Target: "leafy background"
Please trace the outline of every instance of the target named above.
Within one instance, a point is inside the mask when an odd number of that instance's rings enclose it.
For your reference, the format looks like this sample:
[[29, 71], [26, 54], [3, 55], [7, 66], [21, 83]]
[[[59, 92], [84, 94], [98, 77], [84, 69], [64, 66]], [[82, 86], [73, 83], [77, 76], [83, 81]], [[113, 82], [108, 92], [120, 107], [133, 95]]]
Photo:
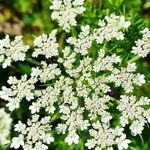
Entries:
[[[119, 15], [125, 15], [127, 19], [133, 23], [126, 34], [126, 39], [120, 42], [116, 41], [106, 43], [105, 46], [109, 50], [109, 54], [114, 52], [120, 54], [123, 57], [124, 63], [128, 61], [132, 61], [133, 55], [129, 53], [135, 41], [140, 37], [139, 30], [143, 29], [145, 26], [150, 27], [150, 0], [86, 0], [85, 6], [87, 10], [84, 14], [77, 18], [79, 23], [77, 27], [72, 28], [70, 35], [78, 35], [80, 25], [90, 24], [91, 28], [95, 28], [99, 18], [103, 18], [104, 16], [113, 12]], [[0, 38], [4, 38], [5, 34], [9, 34], [12, 38], [16, 35], [24, 35], [24, 40], [27, 44], [32, 45], [33, 38], [42, 33], [49, 33], [53, 29], [57, 27], [59, 31], [59, 37], [58, 37], [61, 47], [64, 47], [63, 39], [67, 36], [57, 24], [56, 22], [50, 19], [50, 12], [49, 8], [50, 2], [49, 0], [0, 0]], [[0, 66], [0, 87], [5, 84], [7, 80], [9, 75], [30, 74], [31, 68], [34, 64], [34, 61], [30, 59], [30, 54], [28, 54], [29, 58], [23, 63], [20, 62], [12, 64], [12, 66], [4, 70]], [[138, 71], [145, 74], [148, 81], [142, 88], [137, 88], [135, 91], [137, 96], [144, 95], [150, 97], [150, 55], [148, 57], [137, 62], [138, 66]], [[150, 130], [148, 125], [141, 136], [133, 137], [131, 136], [132, 141], [133, 141], [129, 150], [150, 150]], [[83, 145], [83, 141], [80, 141], [79, 145], [69, 147], [63, 142], [64, 136], [58, 136], [54, 133], [56, 140], [50, 147], [50, 149], [55, 150], [81, 150], [86, 149]], [[25, 121], [29, 114], [25, 111], [28, 106], [25, 102], [22, 102], [21, 106], [18, 110], [14, 111], [11, 115], [13, 119], [13, 124], [17, 122], [19, 118], [20, 119]], [[2, 100], [0, 100], [0, 107], [5, 106], [5, 102]], [[11, 149], [4, 146], [0, 148], [0, 150], [7, 149]], [[12, 138], [15, 134], [12, 129], [11, 136]], [[80, 136], [84, 139], [83, 135]], [[114, 51], [114, 47], [117, 46]]]

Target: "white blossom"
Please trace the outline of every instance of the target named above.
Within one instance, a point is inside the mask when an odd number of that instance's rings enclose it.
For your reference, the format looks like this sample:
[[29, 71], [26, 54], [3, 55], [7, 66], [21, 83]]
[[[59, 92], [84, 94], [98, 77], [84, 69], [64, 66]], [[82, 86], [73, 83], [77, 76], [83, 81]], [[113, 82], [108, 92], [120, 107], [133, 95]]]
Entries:
[[[46, 111], [53, 114], [55, 110], [55, 108], [54, 103], [57, 102], [57, 97], [59, 96], [60, 90], [52, 87], [50, 86], [49, 85], [46, 89], [39, 91], [39, 94], [37, 96], [37, 101], [32, 103], [32, 105], [28, 108], [30, 109], [32, 114], [33, 114], [40, 111], [41, 108], [45, 108], [45, 112]], [[36, 92], [35, 95], [36, 97]]]
[[[99, 20], [98, 28], [93, 29], [93, 26], [82, 24], [81, 29], [78, 35], [72, 37], [72, 32], [67, 34], [63, 33], [64, 38], [57, 42], [57, 38], [62, 32], [58, 29], [59, 35], [55, 29], [48, 35], [44, 33], [33, 40], [33, 51], [32, 56], [37, 57], [40, 62], [32, 67], [30, 75], [22, 75], [20, 79], [10, 76], [7, 82], [9, 87], [3, 85], [0, 94], [0, 98], [8, 102], [6, 106], [12, 111], [19, 107], [22, 100], [27, 100], [29, 106], [28, 110], [32, 117], [26, 121], [19, 119], [17, 124], [14, 126], [14, 130], [19, 135], [12, 138], [11, 148], [27, 150], [47, 150], [49, 145], [54, 141], [55, 131], [59, 134], [63, 134], [64, 140], [68, 145], [80, 144], [80, 140], [87, 140], [84, 144], [88, 149], [103, 150], [103, 149], [112, 150], [117, 146], [119, 150], [128, 149], [131, 142], [125, 134], [124, 131], [125, 126], [128, 125], [132, 135], [135, 136], [143, 132], [145, 124], [150, 123], [150, 110], [149, 108], [150, 98], [142, 96], [138, 101], [136, 96], [122, 95], [118, 101], [119, 93], [115, 87], [122, 87], [121, 92], [129, 93], [134, 91], [135, 86], [142, 86], [145, 82], [145, 76], [137, 72], [137, 67], [135, 63], [125, 63], [121, 54], [119, 57], [119, 52], [110, 50], [107, 46], [108, 41], [113, 40], [124, 40], [124, 31], [129, 27], [131, 23], [125, 20], [125, 16], [118, 16], [113, 14], [106, 16], [103, 20]], [[85, 11], [84, 4], [84, 0], [52, 0], [50, 8], [52, 12], [51, 16], [52, 20], [56, 20], [63, 30], [70, 32], [71, 28], [77, 25], [76, 17]], [[2, 40], [0, 40], [0, 62], [4, 68], [11, 65], [12, 62], [25, 60], [25, 53], [30, 47], [23, 44], [21, 35], [11, 42], [8, 35]], [[149, 29], [142, 30], [143, 36], [141, 40], [136, 41], [136, 45], [133, 49], [132, 52], [140, 56], [145, 57], [149, 52]], [[2, 112], [2, 118], [0, 108], [0, 144], [2, 141], [8, 141], [8, 138], [11, 120]], [[117, 93], [112, 98], [109, 93], [113, 91]], [[84, 139], [80, 139], [82, 136], [86, 132]], [[21, 75], [18, 72], [17, 76]], [[4, 117], [6, 120], [2, 121]]]
[[101, 26], [97, 29], [94, 29], [94, 31], [93, 35], [95, 38], [97, 43], [103, 44], [104, 40], [109, 41], [113, 39], [122, 40], [124, 39], [124, 33], [122, 31], [123, 29], [127, 29], [131, 24], [131, 22], [127, 21], [125, 21], [125, 17], [123, 16], [117, 16], [114, 14], [109, 15], [111, 16], [104, 16], [106, 17], [102, 20], [99, 20], [99, 21], [98, 25]]
[[144, 75], [139, 73], [136, 74], [135, 72], [136, 68], [136, 64], [135, 63], [131, 63], [130, 65], [130, 62], [126, 68], [125, 67], [121, 67], [121, 69], [120, 70], [116, 68], [113, 70], [112, 74], [107, 77], [107, 80], [110, 82], [114, 82], [116, 87], [117, 87], [121, 86], [127, 93], [132, 92], [134, 88], [134, 85], [142, 86], [145, 82]]
[[[94, 129], [90, 129], [89, 131], [91, 138], [87, 140], [86, 144], [85, 142], [85, 146], [89, 147], [87, 148], [89, 149], [94, 149], [98, 150], [107, 149], [113, 150], [113, 147], [111, 146], [118, 144], [116, 145], [120, 144], [118, 148], [120, 149], [118, 150], [122, 150], [123, 148], [127, 149], [130, 142], [127, 138], [126, 140], [126, 136], [123, 132], [122, 128], [120, 128], [116, 127], [115, 129], [111, 128], [107, 125], [106, 124], [102, 124], [98, 121], [92, 124], [93, 128]], [[119, 130], [119, 132], [115, 132], [117, 131]]]
[[75, 1], [71, 0], [53, 0], [52, 3], [51, 7], [50, 5], [50, 10], [52, 10], [52, 12], [51, 16], [52, 20], [56, 20], [63, 29], [64, 30], [67, 32], [69, 32], [72, 26], [76, 26], [77, 24], [76, 17], [78, 14], [82, 14], [85, 10], [85, 8], [83, 6], [84, 0], [73, 0]]
[[32, 56], [34, 57], [38, 57], [40, 55], [44, 55], [47, 59], [58, 55], [58, 46], [59, 46], [57, 42], [56, 41], [56, 37], [57, 31], [56, 29], [52, 31], [49, 35], [45, 34], [44, 33], [36, 38], [33, 43], [34, 43], [35, 48], [33, 53]]
[[67, 43], [68, 43], [74, 46], [74, 51], [81, 54], [81, 55], [85, 55], [88, 54], [88, 49], [91, 48], [93, 40], [94, 40], [92, 36], [91, 34], [90, 36], [90, 26], [88, 25], [84, 26], [82, 26], [81, 29], [81, 31], [79, 35], [78, 34], [78, 39], [74, 37], [71, 37], [67, 39]]
[[[76, 67], [72, 69], [67, 70], [67, 73], [72, 77], [79, 78], [81, 76], [81, 78], [84, 78], [82, 79], [87, 78], [85, 77], [91, 75], [89, 74], [92, 70], [92, 58], [91, 58], [87, 56], [88, 57], [84, 57], [81, 61], [80, 59], [80, 64]], [[82, 76], [80, 75], [81, 73], [82, 75]]]
[[135, 43], [136, 45], [132, 47], [132, 51], [131, 52], [139, 56], [140, 57], [144, 58], [145, 57], [149, 54], [150, 50], [150, 30], [147, 28], [145, 28], [142, 32], [141, 30], [142, 36], [142, 38], [137, 40], [136, 42], [135, 40]]
[[[89, 97], [85, 99], [85, 108], [88, 110], [90, 110], [90, 114], [88, 115], [91, 120], [93, 119], [97, 119], [96, 118], [98, 115], [102, 117], [103, 118], [106, 116], [107, 110], [108, 109], [110, 108], [107, 106], [107, 102], [108, 104], [110, 100], [110, 97], [109, 96], [99, 97], [98, 96], [94, 94], [91, 99], [90, 97]], [[110, 119], [112, 118], [110, 114], [109, 113]]]
[[130, 124], [131, 122], [130, 128], [131, 132], [135, 137], [137, 134], [141, 134], [144, 127], [145, 123], [148, 123], [149, 116], [145, 115], [148, 111], [149, 113], [149, 109], [144, 109], [144, 105], [145, 106], [150, 104], [150, 99], [149, 99], [146, 97], [141, 97], [137, 102], [137, 98], [136, 97], [132, 95], [130, 96], [122, 95], [118, 106], [117, 105], [117, 109], [121, 112], [120, 121], [120, 122], [123, 127], [127, 124]]
[[108, 82], [106, 77], [102, 76], [100, 76], [96, 78], [92, 81], [94, 82], [90, 82], [91, 87], [93, 88], [96, 94], [99, 94], [101, 92], [106, 93], [111, 91], [110, 86], [107, 85]]
[[16, 36], [14, 40], [12, 42], [10, 39], [8, 35], [6, 35], [6, 37], [4, 39], [0, 40], [0, 64], [2, 64], [2, 67], [5, 68], [9, 66], [11, 66], [12, 62], [20, 61], [24, 61], [26, 56], [26, 54], [25, 54], [28, 50], [29, 49], [29, 45], [25, 45], [22, 40], [22, 36]]
[[20, 137], [13, 137], [11, 146], [9, 147], [16, 149], [21, 148], [19, 147], [24, 145], [23, 136], [21, 135], [18, 136]]
[[42, 65], [40, 69], [40, 67], [32, 68], [32, 71], [31, 76], [34, 77], [39, 78], [40, 81], [45, 83], [46, 81], [50, 80], [55, 79], [55, 77], [60, 75], [61, 73], [60, 69], [57, 67], [57, 64], [47, 64], [46, 62], [42, 61], [41, 64]]
[[73, 90], [72, 86], [67, 86], [69, 87], [64, 88], [62, 99], [63, 103], [64, 106], [65, 104], [70, 106], [70, 109], [76, 109], [78, 106], [78, 98], [76, 96], [74, 91]]
[[117, 64], [117, 63], [121, 62], [121, 61], [120, 57], [115, 54], [114, 54], [111, 56], [106, 56], [105, 58], [105, 50], [101, 49], [99, 50], [101, 51], [99, 51], [97, 60], [94, 62], [93, 71], [98, 72], [106, 70], [113, 71], [113, 64]]
[[145, 121], [144, 123], [145, 120], [144, 120], [140, 119], [142, 120], [137, 120], [133, 121], [130, 127], [131, 132], [133, 136], [136, 136], [137, 134], [141, 135], [143, 130], [144, 130]]
[[35, 88], [34, 83], [36, 83], [36, 79], [33, 78], [27, 79], [27, 75], [23, 75], [19, 81], [16, 77], [14, 77], [10, 76], [8, 80], [9, 81], [7, 81], [10, 86], [10, 88], [8, 88], [4, 86], [2, 87], [2, 91], [0, 91], [0, 98], [4, 99], [4, 100], [8, 101], [8, 104], [6, 106], [10, 109], [8, 110], [12, 111], [16, 108], [19, 108], [20, 103], [23, 99], [24, 98], [29, 101], [34, 98], [34, 94], [33, 91]]
[[79, 142], [79, 135], [74, 131], [70, 131], [68, 135], [65, 139], [65, 142], [69, 144], [67, 145], [70, 145], [74, 143], [74, 144], [78, 144]]
[[77, 110], [71, 111], [67, 106], [61, 105], [60, 107], [60, 111], [62, 114], [61, 119], [65, 121], [65, 123], [63, 124], [58, 124], [57, 129], [58, 133], [63, 132], [64, 134], [67, 130], [68, 134], [66, 138], [65, 137], [65, 142], [66, 142], [70, 145], [74, 143], [77, 144], [79, 143], [79, 135], [77, 133], [77, 129], [80, 129], [82, 131], [87, 129], [89, 125], [89, 121], [88, 120], [84, 120], [83, 116], [82, 115], [82, 114], [84, 110], [84, 108], [78, 108]]
[[120, 150], [127, 149], [128, 148], [128, 144], [129, 144], [132, 142], [128, 139], [126, 139], [126, 135], [124, 134], [123, 133], [120, 137], [116, 138], [116, 142], [118, 146], [118, 149]]
[[[50, 117], [45, 117], [39, 120], [39, 115], [35, 115], [31, 117], [33, 118], [32, 119], [27, 121], [27, 125], [23, 124], [20, 120], [15, 126], [15, 131], [19, 132], [20, 133], [18, 137], [14, 137], [12, 140], [11, 148], [13, 148], [17, 149], [21, 147], [23, 147], [25, 150], [30, 149], [40, 150], [44, 150], [48, 149], [47, 144], [49, 144], [54, 141], [54, 139], [51, 135], [50, 133], [51, 129], [51, 126], [49, 125]], [[33, 146], [34, 145], [36, 146]]]
[[76, 53], [75, 52], [71, 52], [71, 48], [69, 47], [65, 47], [62, 51], [63, 55], [63, 59], [61, 56], [58, 60], [58, 62], [63, 64], [66, 69], [67, 72], [67, 69], [70, 70], [73, 68], [73, 64], [76, 60], [75, 56], [76, 58]]

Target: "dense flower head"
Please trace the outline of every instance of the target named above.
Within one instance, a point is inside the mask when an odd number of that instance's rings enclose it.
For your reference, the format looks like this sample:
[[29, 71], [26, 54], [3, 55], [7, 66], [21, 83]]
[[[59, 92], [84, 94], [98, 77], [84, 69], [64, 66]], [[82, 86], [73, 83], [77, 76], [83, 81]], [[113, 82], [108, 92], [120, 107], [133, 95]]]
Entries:
[[122, 40], [124, 39], [124, 33], [122, 31], [123, 29], [127, 29], [131, 24], [131, 22], [130, 21], [126, 21], [124, 16], [118, 16], [114, 14], [109, 15], [111, 16], [106, 16], [103, 20], [99, 20], [99, 24], [98, 22], [99, 28], [95, 29], [93, 35], [96, 40], [96, 42], [101, 44], [105, 41], [103, 40], [109, 41], [113, 39]]
[[90, 35], [90, 26], [89, 25], [83, 26], [81, 28], [81, 32], [78, 37], [80, 38], [77, 39], [73, 37], [71, 37], [67, 39], [67, 43], [72, 44], [70, 45], [74, 45], [74, 51], [81, 54], [82, 55], [86, 55], [88, 53], [88, 49], [92, 46], [92, 43], [94, 39], [92, 35]]
[[71, 26], [76, 26], [77, 24], [76, 17], [78, 14], [82, 14], [85, 10], [84, 5], [83, 7], [84, 0], [53, 0], [52, 3], [52, 5], [50, 7], [51, 11], [52, 9], [53, 11], [51, 15], [51, 17], [53, 20], [57, 20], [60, 26], [67, 32], [69, 32], [71, 28]]
[[33, 43], [34, 43], [35, 48], [36, 47], [32, 55], [34, 57], [38, 57], [39, 55], [43, 55], [47, 57], [45, 58], [50, 58], [54, 56], [57, 56], [58, 54], [58, 46], [59, 46], [57, 42], [56, 43], [56, 38], [57, 30], [53, 30], [49, 35], [45, 34], [44, 33], [36, 38]]
[[143, 58], [147, 56], [149, 54], [150, 50], [150, 32], [149, 28], [145, 28], [142, 32], [141, 30], [142, 36], [142, 38], [137, 40], [136, 42], [135, 40], [136, 45], [132, 47], [132, 51], [131, 52], [139, 56], [139, 57], [143, 57]]
[[[20, 78], [15, 76], [10, 76], [7, 82], [7, 86], [2, 86], [0, 93], [0, 98], [8, 102], [6, 105], [11, 112], [19, 108], [22, 101], [25, 100], [29, 106], [28, 111], [31, 116], [25, 123], [20, 119], [16, 125], [14, 131], [18, 132], [18, 136], [13, 137], [11, 147], [17, 149], [22, 148], [25, 150], [44, 150], [48, 149], [48, 145], [54, 142], [55, 138], [54, 134], [63, 134], [64, 140], [68, 145], [79, 144], [81, 141], [82, 133], [86, 133], [84, 146], [89, 149], [101, 150], [105, 149], [112, 150], [117, 146], [119, 150], [128, 149], [130, 142], [125, 132], [124, 128], [129, 126], [132, 135], [141, 134], [146, 123], [150, 123], [150, 109], [144, 107], [150, 103], [149, 98], [142, 96], [137, 100], [136, 96], [132, 95], [136, 87], [141, 86], [146, 82], [145, 76], [141, 73], [137, 71], [137, 66], [135, 62], [123, 62], [123, 58], [119, 53], [111, 52], [103, 45], [111, 40], [124, 40], [125, 37], [124, 30], [127, 30], [131, 23], [130, 21], [126, 21], [124, 16], [118, 16], [113, 13], [107, 16], [102, 20], [99, 20], [98, 27], [92, 30], [89, 25], [81, 26], [79, 36], [72, 36], [68, 32], [64, 41], [65, 46], [61, 47], [57, 41], [58, 30], [53, 30], [48, 34], [43, 34], [35, 38], [32, 49], [33, 60], [40, 61], [37, 66], [31, 66], [31, 74], [27, 75], [22, 75]], [[53, 0], [50, 8], [52, 11], [52, 19], [57, 21], [60, 26], [67, 32], [70, 31], [71, 27], [77, 25], [75, 18], [79, 14], [83, 13], [85, 9], [83, 5], [84, 0]], [[150, 31], [146, 29], [142, 32], [147, 36], [143, 38], [147, 49], [149, 46], [148, 42], [149, 35], [146, 33]], [[121, 96], [113, 97], [110, 93], [119, 88], [122, 94]], [[1, 41], [0, 46], [2, 50], [7, 48], [7, 42]], [[26, 52], [29, 47], [20, 42], [19, 46]], [[113, 109], [119, 112], [118, 118], [110, 111]], [[18, 46], [14, 41], [12, 45]], [[94, 52], [94, 58], [90, 52]], [[92, 46], [97, 43], [97, 47]], [[117, 121], [118, 125], [115, 124]]]
[[18, 149], [21, 145], [24, 149], [33, 150], [31, 149], [38, 150], [42, 149], [45, 150], [49, 148], [45, 145], [48, 144], [49, 144], [54, 141], [53, 137], [48, 133], [46, 132], [51, 130], [51, 126], [48, 123], [50, 119], [50, 117], [45, 117], [39, 120], [39, 115], [36, 115], [32, 116], [32, 119], [27, 121], [27, 125], [23, 124], [20, 120], [15, 126], [15, 131], [19, 132], [20, 133], [19, 137], [14, 137], [12, 141], [11, 147], [15, 147], [13, 148]]
[[131, 141], [128, 139], [126, 139], [126, 135], [123, 132], [123, 128], [116, 127], [115, 129], [111, 128], [107, 125], [106, 124], [102, 124], [98, 121], [94, 123], [93, 122], [92, 127], [94, 128], [89, 130], [90, 134], [90, 135], [92, 138], [87, 140], [87, 143], [85, 144], [88, 148], [89, 149], [95, 148], [96, 150], [100, 150], [104, 149], [113, 150], [113, 148], [112, 146], [116, 144], [118, 145], [118, 149], [120, 150], [127, 149], [128, 147], [128, 145]]
[[104, 70], [108, 70], [109, 71], [113, 70], [113, 64], [117, 64], [117, 63], [121, 62], [121, 61], [120, 57], [115, 54], [114, 54], [111, 56], [106, 56], [105, 58], [105, 50], [104, 49], [100, 49], [98, 53], [98, 57], [94, 64], [93, 69], [95, 72], [99, 72]]
[[8, 88], [5, 86], [2, 87], [2, 91], [0, 91], [0, 97], [5, 100], [8, 101], [7, 106], [8, 107], [10, 111], [12, 111], [17, 108], [19, 108], [20, 103], [24, 97], [25, 98], [29, 101], [34, 98], [34, 94], [32, 90], [36, 89], [35, 88], [34, 83], [36, 83], [36, 79], [32, 78], [31, 79], [27, 79], [27, 75], [23, 75], [19, 81], [16, 77], [14, 77], [10, 76], [8, 80], [8, 84], [10, 85], [10, 88]]
[[112, 74], [107, 77], [108, 81], [113, 82], [114, 82], [116, 87], [119, 86], [120, 86], [128, 93], [133, 91], [134, 87], [133, 85], [135, 84], [136, 85], [140, 86], [145, 83], [144, 75], [139, 73], [135, 74], [134, 73], [136, 69], [136, 65], [135, 63], [131, 63], [130, 65], [130, 62], [126, 68], [122, 67], [121, 70], [119, 70], [115, 68], [112, 73]]
[[2, 64], [2, 67], [5, 68], [11, 65], [12, 62], [20, 61], [24, 61], [26, 56], [25, 54], [28, 50], [29, 49], [29, 45], [25, 45], [22, 40], [22, 36], [16, 36], [14, 40], [12, 41], [11, 41], [9, 36], [7, 34], [5, 38], [0, 40], [0, 64]]
[[121, 113], [120, 121], [122, 125], [123, 126], [124, 126], [130, 122], [131, 122], [130, 129], [131, 129], [131, 133], [135, 136], [138, 134], [141, 134], [143, 129], [144, 129], [144, 125], [147, 123], [150, 123], [149, 121], [150, 121], [149, 109], [144, 109], [144, 105], [145, 106], [150, 104], [150, 99], [147, 98], [142, 96], [139, 101], [137, 101], [135, 96], [131, 95], [131, 96], [122, 95], [121, 98], [120, 102], [117, 108]]
[[41, 68], [37, 67], [36, 68], [32, 68], [32, 73], [31, 75], [34, 79], [35, 77], [38, 78], [41, 82], [45, 82], [44, 83], [48, 80], [56, 79], [55, 78], [55, 77], [60, 75], [61, 73], [60, 69], [57, 68], [57, 64], [51, 64], [47, 65], [47, 63], [43, 61], [41, 63], [41, 66], [42, 64]]

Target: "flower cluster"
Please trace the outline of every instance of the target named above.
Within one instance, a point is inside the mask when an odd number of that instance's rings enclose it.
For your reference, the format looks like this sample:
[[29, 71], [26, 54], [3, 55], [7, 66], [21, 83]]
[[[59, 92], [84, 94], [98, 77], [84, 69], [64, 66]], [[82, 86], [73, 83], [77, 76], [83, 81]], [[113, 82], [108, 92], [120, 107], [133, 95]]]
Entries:
[[20, 133], [19, 137], [14, 137], [12, 140], [12, 142], [11, 147], [17, 149], [21, 146], [26, 150], [44, 150], [48, 149], [48, 146], [45, 144], [49, 144], [54, 141], [54, 140], [50, 133], [48, 133], [46, 132], [51, 130], [51, 126], [48, 123], [50, 119], [50, 117], [45, 117], [39, 120], [39, 115], [35, 115], [31, 117], [33, 118], [32, 119], [27, 121], [27, 125], [23, 124], [20, 120], [15, 126], [15, 131], [19, 132]]
[[122, 95], [118, 106], [117, 108], [121, 113], [120, 121], [122, 126], [124, 127], [127, 124], [131, 123], [130, 128], [131, 132], [135, 137], [137, 134], [141, 134], [144, 128], [144, 126], [146, 123], [150, 123], [150, 109], [144, 109], [144, 105], [145, 106], [150, 104], [150, 99], [147, 98], [142, 96], [139, 101], [137, 101], [135, 96], [131, 95], [131, 96]]
[[113, 64], [117, 64], [117, 63], [121, 62], [121, 60], [119, 56], [116, 56], [116, 54], [114, 54], [111, 56], [106, 56], [105, 58], [105, 50], [101, 49], [100, 49], [98, 53], [98, 57], [94, 64], [93, 69], [94, 71], [98, 73], [98, 72], [106, 70], [110, 71], [113, 70], [114, 66], [113, 68]]
[[70, 108], [66, 106], [62, 106], [60, 109], [60, 111], [62, 114], [61, 119], [65, 121], [64, 125], [63, 123], [59, 124], [58, 125], [57, 129], [58, 133], [59, 133], [63, 132], [61, 133], [65, 134], [67, 130], [68, 132], [68, 134], [66, 138], [65, 137], [65, 142], [66, 142], [70, 145], [74, 143], [74, 144], [78, 144], [79, 142], [79, 136], [77, 132], [77, 129], [80, 129], [82, 131], [87, 129], [89, 125], [90, 125], [88, 120], [84, 120], [83, 116], [84, 108], [82, 108], [82, 107], [72, 111], [70, 111]]
[[106, 16], [104, 20], [99, 20], [99, 28], [94, 30], [94, 31], [93, 35], [96, 40], [96, 42], [101, 44], [105, 41], [103, 40], [109, 41], [113, 39], [122, 40], [124, 39], [124, 33], [122, 31], [123, 29], [127, 29], [131, 24], [131, 22], [127, 21], [125, 21], [125, 17], [123, 16], [117, 16], [114, 14], [109, 15], [111, 16]]
[[9, 102], [7, 104], [6, 106], [10, 109], [8, 110], [12, 111], [17, 108], [19, 108], [20, 104], [20, 101], [21, 103], [22, 99], [27, 98], [25, 99], [29, 101], [34, 98], [34, 94], [32, 90], [36, 89], [35, 88], [34, 84], [36, 81], [36, 79], [32, 78], [31, 79], [27, 79], [27, 75], [23, 75], [25, 76], [22, 76], [20, 80], [19, 80], [15, 77], [10, 76], [8, 80], [8, 84], [12, 86], [9, 88], [8, 88], [4, 86], [2, 87], [2, 91], [0, 91], [0, 97], [5, 100]]
[[138, 39], [135, 43], [136, 43], [136, 46], [132, 47], [132, 51], [131, 52], [139, 56], [139, 57], [143, 57], [143, 58], [147, 56], [149, 54], [150, 50], [150, 30], [147, 28], [145, 28], [142, 32], [141, 30], [142, 36], [143, 34], [142, 39]]
[[53, 20], [57, 20], [60, 26], [67, 32], [69, 32], [72, 26], [76, 26], [77, 24], [76, 20], [76, 16], [79, 14], [82, 14], [85, 10], [85, 8], [83, 6], [84, 0], [53, 0], [52, 3], [52, 5], [50, 7], [51, 11], [52, 9], [53, 11], [51, 15], [51, 17]]
[[41, 68], [37, 67], [36, 68], [32, 68], [32, 72], [31, 76], [34, 78], [38, 78], [40, 81], [45, 83], [47, 80], [51, 80], [56, 78], [55, 77], [60, 75], [61, 73], [60, 69], [58, 67], [57, 69], [57, 64], [51, 64], [47, 65], [47, 63], [43, 61], [41, 62], [41, 66], [42, 64]]
[[89, 115], [88, 115], [91, 121], [92, 120], [97, 118], [97, 116], [101, 116], [101, 121], [104, 123], [108, 123], [112, 118], [112, 117], [108, 111], [106, 111], [110, 108], [106, 105], [108, 104], [110, 100], [110, 96], [107, 95], [103, 97], [99, 97], [98, 95], [93, 95], [92, 98], [89, 97], [85, 99], [85, 108], [90, 111]]
[[[15, 131], [19, 133], [18, 137], [14, 137], [12, 140], [11, 148], [19, 149], [21, 147], [25, 150], [44, 150], [48, 149], [48, 144], [54, 141], [52, 130], [56, 133], [65, 135], [64, 141], [70, 145], [79, 143], [81, 138], [82, 133], [86, 133], [85, 140], [85, 146], [89, 149], [101, 150], [104, 149], [113, 150], [113, 148], [117, 146], [119, 150], [128, 149], [128, 144], [131, 142], [125, 133], [124, 128], [126, 125], [130, 126], [131, 132], [134, 135], [141, 134], [146, 123], [150, 123], [150, 108], [145, 109], [145, 105], [149, 105], [150, 101], [147, 97], [142, 96], [138, 102], [134, 95], [126, 96], [125, 93], [129, 94], [134, 91], [134, 86], [141, 86], [146, 82], [143, 74], [137, 72], [136, 62], [124, 64], [123, 59], [117, 52], [112, 54], [104, 48], [105, 41], [109, 41], [113, 39], [121, 40], [125, 39], [123, 30], [129, 27], [131, 23], [125, 20], [125, 16], [116, 16], [114, 13], [109, 16], [106, 16], [104, 19], [99, 21], [99, 27], [92, 30], [89, 25], [81, 26], [81, 31], [77, 37], [73, 37], [67, 34], [64, 42], [66, 45], [60, 48], [57, 42], [57, 30], [53, 30], [49, 35], [43, 34], [35, 39], [33, 43], [34, 46], [32, 56], [40, 59], [39, 66], [32, 67], [30, 75], [22, 75], [20, 80], [14, 76], [9, 77], [8, 82], [9, 87], [3, 86], [0, 92], [0, 97], [8, 102], [7, 106], [11, 112], [12, 111], [18, 108], [22, 100], [27, 100], [29, 106], [28, 110], [32, 119], [28, 119], [26, 124], [19, 120], [15, 127]], [[62, 26], [65, 31], [69, 32], [71, 27], [76, 25], [75, 17], [85, 11], [83, 4], [84, 0], [53, 0], [50, 9], [53, 10], [52, 15], [52, 19], [57, 20], [60, 26]], [[111, 97], [110, 93], [117, 88], [118, 86], [124, 93], [120, 99], [116, 97]], [[112, 108], [120, 112], [117, 119], [112, 113]], [[2, 47], [7, 47], [6, 42], [1, 42]], [[24, 47], [24, 43], [22, 47], [26, 51], [28, 47]], [[94, 53], [95, 57], [90, 53], [91, 51]], [[118, 122], [118, 126], [115, 125], [115, 121]], [[94, 44], [98, 44], [95, 48]], [[42, 55], [45, 57], [38, 57]]]
[[124, 89], [127, 93], [132, 92], [134, 88], [133, 84], [140, 86], [145, 83], [144, 75], [139, 73], [137, 74], [134, 73], [136, 69], [137, 68], [135, 63], [131, 63], [130, 65], [130, 62], [126, 68], [122, 67], [121, 70], [115, 68], [112, 73], [112, 74], [107, 77], [108, 81], [113, 82], [114, 82], [116, 87], [120, 86], [124, 88]]
[[32, 56], [34, 57], [38, 57], [38, 55], [43, 55], [47, 57], [45, 58], [50, 58], [54, 56], [57, 56], [58, 54], [58, 46], [59, 46], [57, 42], [56, 43], [56, 38], [57, 30], [53, 30], [49, 35], [43, 34], [36, 38], [33, 43], [34, 43], [35, 48], [33, 53]]
[[5, 112], [4, 108], [0, 108], [0, 145], [4, 145], [9, 143], [10, 142], [9, 137], [10, 131], [12, 120], [13, 119], [11, 119], [9, 114]]
[[6, 37], [4, 39], [0, 40], [0, 63], [1, 63], [3, 68], [7, 68], [6, 67], [11, 65], [12, 62], [20, 61], [24, 61], [25, 59], [26, 54], [25, 56], [25, 54], [28, 50], [29, 49], [29, 45], [25, 45], [22, 40], [22, 36], [16, 36], [14, 40], [12, 42], [10, 39], [8, 35], [6, 35]]
[[74, 45], [74, 51], [81, 54], [82, 55], [86, 55], [88, 53], [88, 49], [92, 46], [92, 43], [94, 39], [92, 35], [90, 35], [90, 26], [89, 25], [83, 26], [81, 28], [81, 32], [78, 37], [80, 38], [77, 39], [73, 37], [71, 37], [67, 39], [67, 43], [72, 44], [70, 45]]
[[89, 150], [90, 149], [95, 148], [95, 150], [103, 150], [101, 149], [113, 150], [113, 148], [112, 146], [116, 144], [117, 146], [118, 144], [118, 149], [121, 150], [126, 149], [128, 148], [128, 144], [132, 142], [128, 139], [126, 139], [126, 135], [123, 132], [123, 128], [119, 128], [118, 126], [114, 129], [109, 127], [108, 125], [104, 124], [102, 124], [98, 121], [94, 123], [93, 122], [92, 127], [94, 128], [89, 130], [90, 134], [90, 135], [92, 138], [87, 140], [87, 143], [84, 145], [87, 146]]
[[53, 114], [55, 110], [54, 103], [57, 102], [57, 99], [59, 95], [60, 91], [58, 89], [51, 87], [47, 87], [47, 88], [43, 90], [35, 91], [35, 96], [37, 97], [37, 101], [32, 103], [32, 105], [28, 108], [30, 109], [32, 114], [39, 112], [41, 108], [45, 108], [45, 111]]

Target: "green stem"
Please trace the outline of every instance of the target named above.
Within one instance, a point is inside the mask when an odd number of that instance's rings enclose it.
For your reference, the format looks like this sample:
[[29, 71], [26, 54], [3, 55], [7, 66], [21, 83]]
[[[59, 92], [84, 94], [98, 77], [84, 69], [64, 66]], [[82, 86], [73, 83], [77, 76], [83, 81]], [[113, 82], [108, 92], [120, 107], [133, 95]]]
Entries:
[[56, 120], [60, 117], [60, 113], [58, 111], [51, 119], [50, 123], [54, 122]]
[[139, 135], [142, 141], [143, 144], [144, 142], [142, 135]]
[[135, 56], [131, 59], [127, 62], [130, 63], [131, 63], [136, 61], [140, 59], [141, 58], [137, 55]]
[[80, 137], [80, 150], [84, 150], [84, 143], [82, 139]]
[[26, 61], [36, 65], [41, 65], [41, 63], [31, 58], [26, 58]]

